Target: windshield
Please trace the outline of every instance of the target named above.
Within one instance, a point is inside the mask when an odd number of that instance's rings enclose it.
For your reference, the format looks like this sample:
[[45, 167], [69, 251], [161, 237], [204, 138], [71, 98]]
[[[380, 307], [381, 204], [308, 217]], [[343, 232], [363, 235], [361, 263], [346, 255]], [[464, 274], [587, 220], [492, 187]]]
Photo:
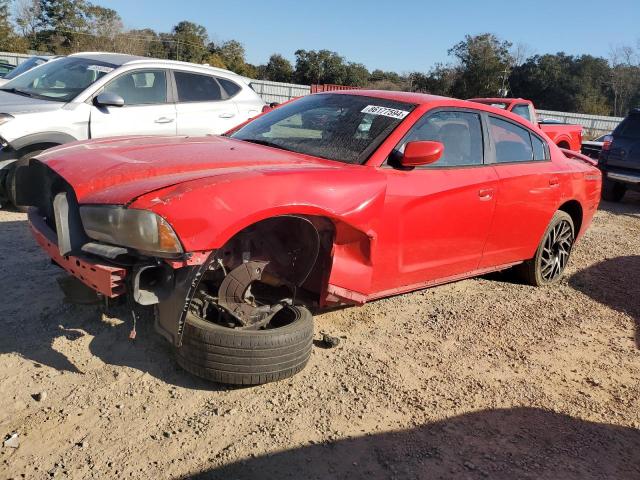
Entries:
[[68, 57], [48, 62], [37, 68], [32, 69], [18, 76], [3, 86], [1, 89], [27, 96], [63, 102], [70, 101], [97, 80], [114, 69], [116, 65], [98, 61], [74, 57]]
[[415, 105], [391, 100], [355, 95], [331, 94], [324, 94], [304, 97], [293, 102], [282, 106], [258, 118], [231, 135], [233, 138], [346, 163], [363, 163], [380, 144], [415, 107]]
[[8, 79], [12, 79], [21, 74], [41, 64], [46, 63], [46, 59], [38, 57], [31, 57], [25, 61], [20, 64], [3, 78]]

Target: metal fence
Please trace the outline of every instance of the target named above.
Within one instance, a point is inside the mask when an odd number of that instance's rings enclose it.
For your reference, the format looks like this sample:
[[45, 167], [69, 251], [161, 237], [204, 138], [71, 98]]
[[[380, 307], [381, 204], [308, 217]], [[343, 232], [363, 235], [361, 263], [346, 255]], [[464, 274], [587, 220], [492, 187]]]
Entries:
[[13, 53], [7, 52], [0, 52], [0, 62], [8, 63], [14, 65], [18, 65], [26, 60], [32, 56], [28, 54]]
[[539, 118], [551, 119], [561, 121], [565, 123], [582, 125], [585, 131], [585, 138], [594, 138], [612, 132], [615, 127], [624, 119], [620, 117], [614, 117], [602, 116], [574, 113], [561, 112], [542, 110], [537, 110]]
[[294, 98], [310, 94], [311, 90], [311, 86], [260, 80], [252, 80], [251, 83], [252, 88], [268, 103], [276, 102], [278, 103], [282, 103]]

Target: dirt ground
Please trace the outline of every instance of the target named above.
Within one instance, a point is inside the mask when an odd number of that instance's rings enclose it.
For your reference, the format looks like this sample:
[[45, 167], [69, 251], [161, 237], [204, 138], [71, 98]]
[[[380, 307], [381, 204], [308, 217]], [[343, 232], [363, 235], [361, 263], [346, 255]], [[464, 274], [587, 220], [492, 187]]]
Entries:
[[[147, 325], [138, 326], [138, 340], [128, 341], [127, 312], [103, 318], [95, 308], [64, 305], [54, 278], [59, 274], [32, 240], [23, 214], [0, 211], [0, 267], [3, 274], [0, 301], [0, 436], [18, 432], [19, 448], [0, 447], [0, 478], [301, 478], [626, 479], [640, 479], [640, 200], [637, 194], [620, 205], [603, 204], [590, 230], [575, 250], [567, 274], [559, 285], [537, 289], [519, 284], [503, 273], [461, 282], [316, 316], [316, 331], [341, 336], [341, 344], [333, 349], [315, 348], [308, 368], [290, 380], [253, 388], [228, 388], [198, 380], [177, 367], [168, 344]], [[31, 396], [46, 391], [39, 402]]]

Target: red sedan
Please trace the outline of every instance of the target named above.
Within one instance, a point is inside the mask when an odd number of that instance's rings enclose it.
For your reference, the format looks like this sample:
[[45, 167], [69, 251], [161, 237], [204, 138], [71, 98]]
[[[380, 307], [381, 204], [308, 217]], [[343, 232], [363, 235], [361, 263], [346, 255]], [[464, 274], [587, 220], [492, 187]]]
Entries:
[[358, 90], [310, 95], [282, 106], [259, 117], [224, 137], [133, 137], [82, 142], [48, 150], [17, 171], [18, 203], [30, 206], [29, 221], [36, 239], [56, 263], [101, 297], [125, 296], [139, 305], [155, 305], [157, 330], [175, 345], [179, 363], [194, 374], [219, 382], [254, 384], [285, 378], [304, 368], [312, 349], [313, 323], [309, 309], [355, 304], [512, 267], [531, 285], [546, 285], [558, 280], [566, 267], [573, 245], [589, 226], [600, 199], [601, 175], [590, 159], [558, 148], [540, 131], [514, 114], [477, 103], [420, 94]]

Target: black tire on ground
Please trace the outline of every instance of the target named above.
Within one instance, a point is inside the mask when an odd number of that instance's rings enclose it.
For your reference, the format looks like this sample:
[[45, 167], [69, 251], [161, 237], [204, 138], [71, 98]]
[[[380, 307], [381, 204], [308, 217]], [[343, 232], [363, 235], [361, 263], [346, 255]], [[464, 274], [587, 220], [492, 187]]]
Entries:
[[604, 178], [602, 184], [602, 198], [607, 201], [614, 202], [620, 202], [624, 196], [627, 190], [625, 185], [621, 183], [617, 182]]
[[292, 376], [302, 370], [309, 360], [312, 348], [313, 334], [313, 319], [311, 314], [306, 308], [295, 306], [283, 308], [277, 315], [288, 315], [288, 323], [282, 327], [262, 330], [241, 330], [224, 327], [202, 319], [190, 313], [187, 315], [181, 348], [176, 348], [176, 356], [178, 364], [187, 371], [199, 377], [219, 383], [241, 385], [256, 385], [281, 380]]
[[[548, 285], [554, 283], [560, 279], [568, 262], [575, 238], [575, 230], [574, 223], [570, 215], [563, 211], [557, 211], [552, 218], [545, 232], [533, 258], [516, 267], [516, 271], [525, 283], [535, 286], [539, 286]], [[546, 267], [554, 257], [558, 262], [558, 266], [552, 267], [554, 275], [550, 275]], [[557, 242], [557, 239], [563, 240], [566, 234], [567, 241]], [[561, 249], [565, 253], [560, 256]]]
[[10, 204], [19, 211], [25, 212], [29, 209], [25, 207], [20, 207], [16, 205], [16, 192], [15, 171], [17, 166], [26, 164], [28, 160], [40, 154], [43, 150], [37, 150], [25, 154], [10, 166], [5, 181], [5, 190]]

